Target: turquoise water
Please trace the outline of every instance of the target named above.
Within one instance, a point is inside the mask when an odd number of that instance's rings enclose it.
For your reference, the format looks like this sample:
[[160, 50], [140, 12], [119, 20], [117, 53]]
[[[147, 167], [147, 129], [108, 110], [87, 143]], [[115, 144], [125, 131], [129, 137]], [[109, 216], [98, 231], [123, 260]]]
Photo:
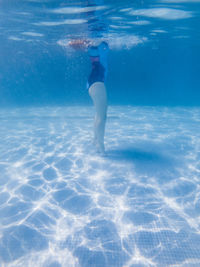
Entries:
[[[199, 92], [200, 0], [120, 1], [41, 1], [37, 0], [19, 1], [8, 0], [0, 2], [0, 183], [0, 267], [178, 267], [200, 267], [200, 121]], [[87, 49], [75, 49], [70, 46], [70, 41], [83, 40], [97, 45], [103, 40], [109, 44], [108, 73], [106, 84], [109, 102], [105, 139], [106, 155], [103, 157], [96, 153], [92, 143], [94, 110], [86, 88], [90, 67]]]
[[200, 22], [200, 4], [198, 0], [126, 1], [72, 1], [23, 1], [9, 0], [0, 2], [0, 35], [1, 47], [0, 58], [1, 79], [0, 102], [3, 106], [14, 105], [32, 105], [91, 104], [85, 87], [90, 68], [87, 51], [77, 51], [70, 48], [69, 41], [76, 39], [82, 39], [96, 43], [102, 40], [107, 41], [110, 47], [109, 60], [109, 72], [107, 83], [110, 104], [157, 105], [199, 105], [199, 91], [200, 85], [199, 72], [200, 52], [199, 54], [200, 36], [199, 28]]

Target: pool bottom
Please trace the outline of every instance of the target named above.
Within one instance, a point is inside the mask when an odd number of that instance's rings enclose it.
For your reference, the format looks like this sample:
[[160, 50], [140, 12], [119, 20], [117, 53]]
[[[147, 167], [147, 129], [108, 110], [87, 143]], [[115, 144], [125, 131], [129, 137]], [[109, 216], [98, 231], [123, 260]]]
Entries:
[[137, 107], [131, 106], [110, 106], [108, 112], [105, 141], [106, 156], [102, 157], [96, 153], [92, 143], [94, 108], [86, 107], [54, 107], [34, 108], [0, 109], [1, 122], [0, 143], [1, 158], [0, 163], [0, 258], [1, 266], [12, 267], [30, 266], [59, 267], [73, 266], [82, 267], [97, 266], [106, 267], [179, 266], [200, 266], [200, 241], [199, 228], [200, 200], [199, 196], [200, 156], [200, 108]]

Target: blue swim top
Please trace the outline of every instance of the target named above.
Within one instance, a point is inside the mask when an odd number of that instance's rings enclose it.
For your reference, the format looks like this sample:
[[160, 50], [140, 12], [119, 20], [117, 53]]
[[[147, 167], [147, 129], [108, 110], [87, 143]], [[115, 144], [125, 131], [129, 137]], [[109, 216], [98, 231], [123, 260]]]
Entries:
[[100, 59], [100, 62], [105, 69], [105, 78], [107, 77], [108, 67], [108, 55], [109, 47], [108, 45], [104, 40], [98, 47]]
[[88, 88], [94, 83], [99, 81], [100, 82], [105, 82], [107, 75], [108, 64], [107, 63], [108, 50], [109, 50], [108, 44], [105, 42], [100, 42], [102, 43], [98, 46], [93, 46], [89, 47], [88, 52], [89, 56], [92, 57], [99, 57], [99, 61], [97, 62], [93, 62], [92, 65], [92, 70], [89, 76], [88, 81]]
[[90, 46], [88, 50], [88, 53], [90, 57], [99, 57], [99, 50], [97, 46]]

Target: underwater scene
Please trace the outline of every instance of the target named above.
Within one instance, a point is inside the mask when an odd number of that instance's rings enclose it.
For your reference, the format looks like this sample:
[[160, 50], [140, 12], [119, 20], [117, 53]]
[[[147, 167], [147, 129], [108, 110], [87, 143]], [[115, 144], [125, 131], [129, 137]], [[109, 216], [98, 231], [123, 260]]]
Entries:
[[200, 0], [19, 0], [0, 0], [0, 267], [200, 267]]

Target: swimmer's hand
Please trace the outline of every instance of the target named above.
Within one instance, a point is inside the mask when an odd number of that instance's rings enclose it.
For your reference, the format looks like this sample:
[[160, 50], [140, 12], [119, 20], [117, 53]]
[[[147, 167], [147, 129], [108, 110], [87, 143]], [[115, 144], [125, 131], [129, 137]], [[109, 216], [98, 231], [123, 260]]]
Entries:
[[78, 39], [73, 39], [75, 40], [70, 40], [68, 43], [68, 45], [72, 47], [73, 49], [78, 50], [83, 50], [87, 49], [90, 44], [90, 41], [86, 40]]

